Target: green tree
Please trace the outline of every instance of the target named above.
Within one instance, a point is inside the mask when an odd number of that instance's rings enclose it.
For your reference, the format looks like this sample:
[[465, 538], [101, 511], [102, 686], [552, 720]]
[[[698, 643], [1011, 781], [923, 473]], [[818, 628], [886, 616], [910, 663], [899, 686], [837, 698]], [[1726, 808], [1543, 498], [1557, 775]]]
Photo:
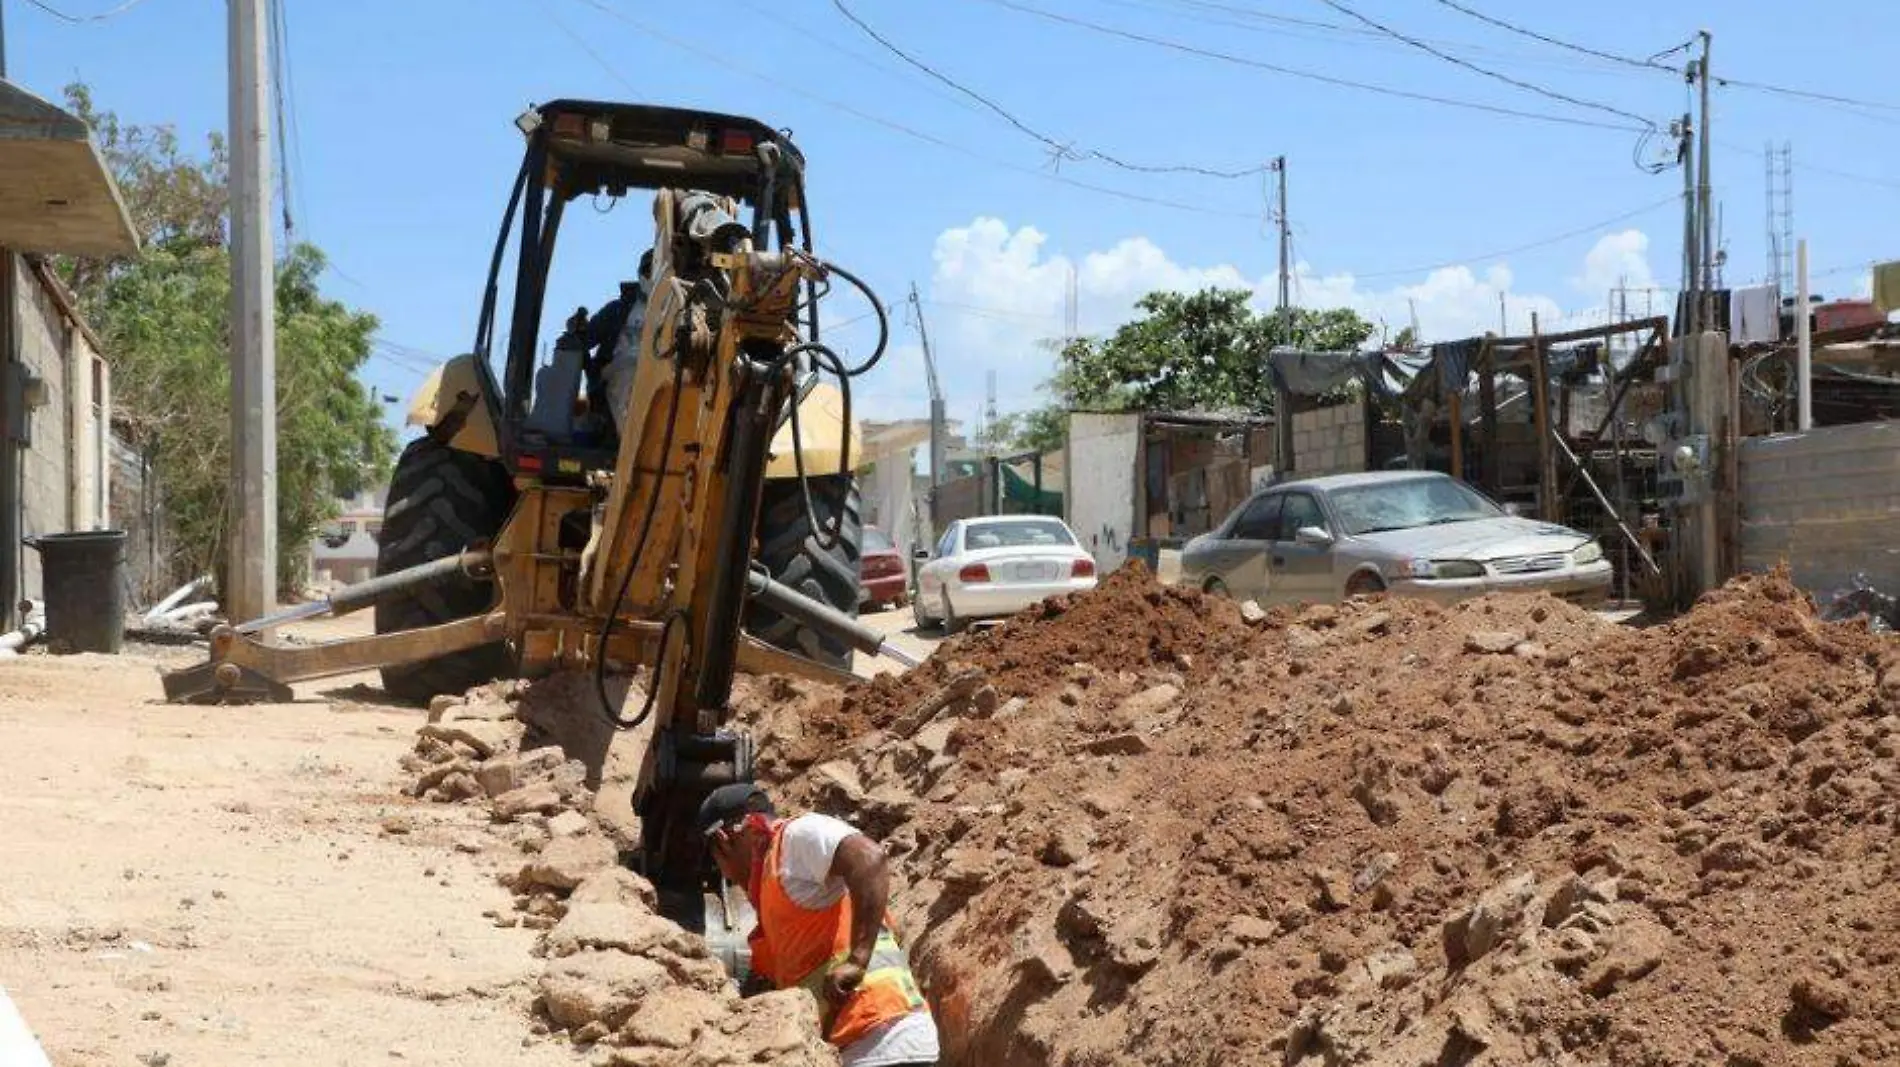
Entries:
[[[111, 112], [97, 112], [83, 85], [67, 89], [68, 104], [93, 126], [104, 155], [122, 190], [145, 250], [136, 259], [109, 263], [75, 260], [61, 265], [113, 363], [115, 425], [154, 465], [180, 574], [224, 573], [232, 508], [229, 346], [229, 257], [226, 242], [223, 144], [212, 136], [202, 158], [184, 152], [172, 130], [122, 125]], [[324, 255], [310, 244], [288, 248], [276, 270], [279, 585], [288, 593], [297, 593], [305, 573], [308, 545], [318, 529], [336, 514], [336, 500], [387, 477], [395, 442], [373, 397], [355, 377], [368, 358], [377, 320], [320, 294]]]
[[1107, 411], [1143, 410], [1237, 409], [1261, 412], [1273, 410], [1273, 390], [1266, 357], [1273, 348], [1288, 344], [1328, 351], [1355, 349], [1370, 336], [1374, 328], [1349, 309], [1293, 309], [1286, 315], [1254, 312], [1246, 290], [1207, 289], [1193, 294], [1155, 291], [1136, 304], [1144, 316], [1120, 327], [1107, 340], [1077, 339], [1064, 346], [1052, 387], [1074, 409]]
[[1068, 408], [1061, 404], [1049, 404], [1022, 414], [1022, 427], [1018, 435], [1018, 444], [1022, 450], [1046, 453], [1063, 449], [1066, 445]]

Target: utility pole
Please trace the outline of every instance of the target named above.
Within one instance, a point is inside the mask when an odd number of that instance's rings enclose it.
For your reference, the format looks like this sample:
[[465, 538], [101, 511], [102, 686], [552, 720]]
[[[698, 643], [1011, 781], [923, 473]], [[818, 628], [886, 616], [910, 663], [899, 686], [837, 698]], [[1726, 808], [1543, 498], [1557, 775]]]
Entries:
[[1713, 214], [1710, 172], [1711, 84], [1710, 57], [1712, 34], [1703, 29], [1699, 34], [1703, 46], [1699, 67], [1700, 126], [1698, 130], [1697, 175], [1697, 207], [1700, 230], [1700, 290], [1705, 307], [1700, 317], [1702, 330], [1715, 328], [1713, 307], [1708, 306], [1714, 290]]
[[908, 299], [915, 317], [923, 352], [930, 403], [929, 481], [932, 490], [933, 524], [935, 520], [934, 507], [936, 489], [942, 484], [947, 442], [947, 422], [944, 397], [940, 388], [933, 356], [930, 346], [920, 298], [913, 282]]
[[277, 547], [276, 420], [274, 328], [274, 263], [270, 217], [270, 151], [268, 95], [267, 0], [228, 0], [230, 193], [231, 231], [231, 348], [234, 528], [227, 593], [233, 620], [252, 620], [268, 614], [274, 606]]
[[[1281, 344], [1292, 346], [1293, 341], [1290, 275], [1291, 258], [1291, 235], [1288, 211], [1287, 162], [1284, 154], [1273, 159], [1270, 168], [1277, 175], [1278, 267], [1277, 315], [1280, 321]], [[1275, 406], [1275, 478], [1284, 478], [1294, 467], [1294, 433], [1291, 392], [1278, 385], [1276, 375]]]
[[1499, 336], [1509, 336], [1507, 311], [1506, 294], [1502, 289], [1498, 294], [1500, 318]]
[[1797, 431], [1804, 433], [1812, 429], [1812, 354], [1811, 319], [1807, 243], [1804, 237], [1796, 242], [1795, 257], [1796, 291], [1794, 312], [1797, 343]]
[[[23, 347], [16, 311], [17, 307], [15, 253], [0, 246], [0, 625], [10, 630], [16, 620], [16, 604], [20, 600], [23, 566], [21, 535], [22, 493], [20, 436], [18, 430], [23, 421], [24, 409], [19, 392], [11, 386], [25, 374], [19, 358]], [[4, 0], [0, 0], [0, 79], [7, 73], [4, 22]]]
[[1286, 157], [1282, 155], [1275, 158], [1271, 167], [1278, 176], [1278, 231], [1279, 237], [1277, 310], [1282, 320], [1282, 338], [1291, 343], [1290, 259], [1291, 239], [1288, 211], [1287, 166]]
[[[1677, 323], [1679, 336], [1699, 332], [1702, 318], [1700, 303], [1699, 287], [1694, 126], [1691, 115], [1685, 113], [1676, 125], [1678, 140], [1678, 157], [1683, 173], [1683, 273], [1681, 309], [1681, 320]], [[1692, 60], [1690, 77], [1694, 77], [1694, 64]]]

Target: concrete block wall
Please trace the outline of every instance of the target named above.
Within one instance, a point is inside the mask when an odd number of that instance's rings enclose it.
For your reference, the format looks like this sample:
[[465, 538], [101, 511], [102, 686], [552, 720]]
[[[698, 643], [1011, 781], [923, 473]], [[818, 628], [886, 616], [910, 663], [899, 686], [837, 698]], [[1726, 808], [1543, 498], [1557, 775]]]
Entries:
[[1356, 401], [1293, 414], [1294, 476], [1301, 478], [1364, 471], [1367, 465], [1367, 433], [1364, 405]]
[[[29, 399], [28, 427], [31, 442], [21, 450], [21, 534], [31, 536], [102, 527], [109, 514], [107, 469], [104, 427], [109, 417], [103, 392], [105, 373], [99, 356], [84, 333], [74, 327], [42, 278], [20, 257], [15, 257], [15, 292], [22, 345], [21, 358], [26, 374], [39, 382]], [[43, 594], [40, 554], [28, 550], [21, 555], [21, 595], [36, 600]]]
[[[40, 381], [37, 403], [29, 396], [28, 424], [31, 443], [21, 450], [21, 534], [26, 537], [69, 530], [68, 497], [68, 405], [65, 359], [67, 326], [58, 310], [22, 257], [16, 258], [17, 313], [22, 344], [21, 357], [26, 374]], [[37, 599], [42, 596], [43, 582], [39, 552], [25, 551], [22, 561], [20, 589], [24, 598]]]

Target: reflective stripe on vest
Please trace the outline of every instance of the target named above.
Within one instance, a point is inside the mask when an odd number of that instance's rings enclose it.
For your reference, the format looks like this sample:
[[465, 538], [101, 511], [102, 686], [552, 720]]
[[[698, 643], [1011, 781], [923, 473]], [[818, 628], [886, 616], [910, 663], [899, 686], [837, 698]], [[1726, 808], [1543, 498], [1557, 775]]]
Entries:
[[781, 884], [779, 872], [781, 825], [775, 831], [766, 857], [758, 904], [759, 930], [769, 946], [761, 973], [778, 988], [801, 988], [815, 997], [827, 1041], [839, 1048], [847, 1047], [878, 1026], [928, 1008], [908, 964], [908, 959], [887, 922], [877, 938], [864, 980], [840, 1008], [834, 1008], [824, 995], [823, 984], [830, 971], [849, 959], [851, 924], [848, 894], [826, 909], [809, 910], [792, 901]]

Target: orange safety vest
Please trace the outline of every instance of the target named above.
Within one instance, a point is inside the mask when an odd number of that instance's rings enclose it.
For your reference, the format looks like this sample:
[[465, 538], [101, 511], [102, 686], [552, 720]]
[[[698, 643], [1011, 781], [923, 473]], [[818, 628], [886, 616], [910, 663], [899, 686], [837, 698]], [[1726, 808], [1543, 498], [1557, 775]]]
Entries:
[[783, 823], [773, 829], [756, 902], [759, 923], [748, 939], [752, 949], [752, 969], [780, 989], [801, 988], [815, 996], [827, 1042], [844, 1049], [879, 1026], [928, 1008], [887, 917], [861, 985], [839, 1007], [832, 1006], [824, 995], [823, 981], [832, 968], [848, 960], [851, 936], [850, 900], [848, 894], [826, 909], [810, 911], [791, 900], [779, 879]]

